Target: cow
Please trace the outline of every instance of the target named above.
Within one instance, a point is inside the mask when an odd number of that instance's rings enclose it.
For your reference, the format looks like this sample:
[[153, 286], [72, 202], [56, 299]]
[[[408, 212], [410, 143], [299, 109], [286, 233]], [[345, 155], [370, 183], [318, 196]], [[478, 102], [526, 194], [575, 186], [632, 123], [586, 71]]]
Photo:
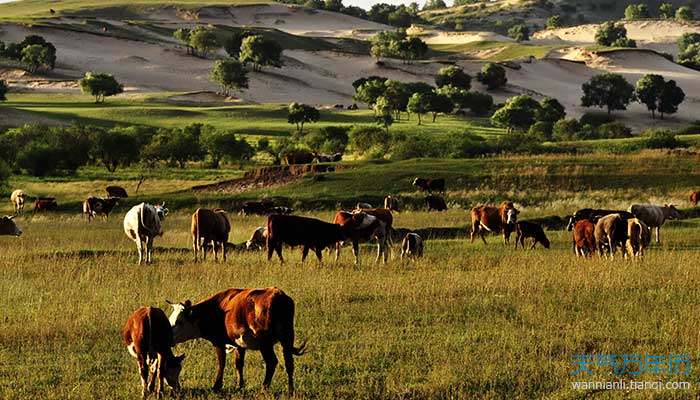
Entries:
[[651, 241], [651, 233], [647, 225], [642, 221], [636, 218], [632, 218], [627, 221], [628, 224], [626, 249], [627, 253], [630, 257], [642, 257], [644, 251], [649, 245]]
[[123, 224], [124, 230], [127, 236], [136, 243], [137, 248], [139, 255], [139, 265], [143, 262], [148, 263], [152, 263], [153, 242], [155, 237], [163, 235], [163, 229], [162, 224], [169, 211], [164, 202], [158, 205], [153, 205], [145, 203], [141, 203], [131, 208], [125, 216]]
[[314, 163], [323, 163], [338, 162], [342, 160], [342, 153], [335, 153], [333, 154], [316, 154], [314, 159], [313, 160]]
[[58, 206], [56, 199], [53, 197], [40, 197], [35, 200], [33, 214], [43, 211], [56, 210]]
[[343, 225], [330, 223], [313, 218], [275, 214], [269, 216], [267, 222], [267, 260], [271, 259], [273, 252], [276, 252], [281, 263], [284, 263], [282, 252], [283, 243], [292, 246], [302, 246], [302, 262], [304, 261], [310, 249], [313, 249], [319, 261], [322, 262], [322, 250], [334, 246], [337, 242], [347, 239], [355, 229], [362, 229], [374, 223], [376, 218], [365, 213], [352, 214], [352, 218]]
[[504, 201], [497, 207], [489, 206], [485, 205], [472, 208], [470, 213], [472, 228], [471, 226], [470, 242], [473, 243], [476, 236], [479, 235], [485, 244], [485, 235], [486, 231], [491, 232], [503, 232], [504, 243], [509, 243], [510, 234], [514, 231], [517, 220], [517, 216], [519, 212], [511, 201]]
[[362, 202], [358, 202], [355, 207], [355, 210], [361, 210], [368, 209], [372, 209], [373, 207], [370, 203]]
[[[180, 389], [179, 377], [185, 355], [175, 356], [171, 350], [174, 345], [172, 329], [168, 318], [161, 308], [149, 307], [141, 307], [132, 314], [123, 327], [122, 336], [128, 351], [137, 361], [142, 385], [142, 398], [146, 399], [149, 393], [155, 389], [157, 397], [160, 398], [162, 393], [164, 380], [175, 392]], [[152, 374], [149, 380], [149, 364]], [[156, 388], [156, 379], [158, 383]]]
[[10, 197], [11, 203], [12, 203], [15, 215], [22, 215], [24, 208], [28, 195], [27, 193], [20, 189], [18, 189], [13, 191]]
[[615, 210], [597, 209], [585, 208], [577, 210], [569, 219], [567, 226], [567, 230], [571, 231], [576, 223], [581, 220], [588, 220], [594, 224], [602, 217], [606, 215], [613, 214], [620, 214], [624, 218], [631, 218], [634, 216], [632, 214], [626, 211], [620, 210]]
[[419, 258], [423, 256], [423, 248], [424, 250], [423, 240], [418, 234], [414, 233], [409, 233], [402, 239], [401, 252], [401, 259], [403, 259], [404, 255], [410, 258]]
[[532, 238], [533, 242], [529, 249], [534, 249], [537, 243], [540, 243], [544, 248], [549, 249], [550, 247], [550, 242], [546, 236], [544, 231], [540, 225], [529, 221], [518, 221], [516, 224], [516, 231], [515, 248], [517, 249], [519, 244], [523, 249], [525, 248], [524, 243], [525, 238]]
[[206, 260], [206, 246], [211, 242], [212, 251], [214, 255], [214, 259], [217, 260], [218, 250], [221, 249], [224, 263], [226, 260], [226, 245], [231, 230], [231, 226], [224, 210], [220, 209], [209, 210], [211, 209], [198, 208], [193, 214], [191, 220], [191, 231], [193, 239], [194, 261], [197, 262], [198, 254], [201, 250], [203, 260]]
[[98, 215], [103, 215], [106, 220], [109, 215], [118, 203], [118, 198], [104, 198], [89, 196], [83, 203], [83, 213], [86, 217], [89, 222]]
[[447, 210], [447, 206], [445, 201], [443, 197], [435, 195], [428, 195], [425, 199], [428, 211], [436, 210], [437, 211], [442, 211]]
[[267, 228], [261, 226], [256, 228], [250, 238], [245, 244], [247, 250], [262, 250], [266, 246], [267, 234]]
[[573, 230], [573, 246], [576, 255], [584, 257], [594, 254], [596, 250], [595, 234], [594, 233], [595, 225], [589, 219], [582, 219], [575, 223]]
[[700, 200], [700, 191], [693, 191], [690, 195], [690, 202], [693, 206], [695, 208]]
[[682, 218], [680, 211], [676, 209], [674, 205], [668, 204], [662, 206], [647, 204], [634, 204], [629, 207], [628, 211], [637, 218], [642, 221], [650, 228], [655, 228], [656, 235], [656, 242], [660, 244], [660, 229], [661, 227], [667, 219], [677, 219]]
[[262, 289], [227, 289], [193, 305], [189, 300], [172, 305], [173, 311], [170, 316], [170, 322], [173, 328], [174, 343], [178, 343], [199, 338], [209, 341], [214, 347], [218, 359], [217, 370], [213, 390], [218, 391], [222, 388], [227, 352], [234, 352], [239, 388], [244, 388], [243, 370], [246, 350], [257, 350], [261, 352], [266, 368], [263, 387], [268, 390], [278, 361], [274, 351], [274, 345], [279, 342], [282, 346], [285, 368], [288, 378], [289, 397], [293, 397], [294, 385], [293, 381], [294, 365], [293, 356], [300, 356], [304, 354], [305, 342], [298, 347], [294, 347], [294, 320], [295, 308], [294, 301], [280, 289], [273, 287]]
[[276, 207], [272, 207], [269, 209], [269, 213], [280, 214], [292, 214], [294, 211], [294, 209], [290, 207], [282, 206], [274, 206]]
[[432, 194], [432, 191], [443, 192], [445, 191], [445, 180], [442, 178], [430, 179], [432, 178], [424, 178], [416, 177], [411, 185], [419, 187], [422, 191], [426, 191]]
[[3, 216], [0, 220], [0, 236], [4, 235], [7, 236], [15, 236], [20, 237], [23, 231], [18, 227], [14, 221], [15, 215], [12, 216]]
[[128, 196], [127, 192], [123, 187], [119, 186], [107, 186], [105, 190], [107, 191], [108, 197], [123, 198], [128, 198]]
[[600, 218], [595, 225], [594, 234], [597, 247], [600, 256], [606, 255], [605, 251], [609, 252], [611, 258], [613, 258], [617, 247], [620, 247], [624, 253], [624, 248], [627, 237], [627, 219], [617, 213], [607, 215]]
[[303, 164], [308, 164], [312, 163], [317, 154], [309, 151], [301, 150], [296, 150], [288, 153], [284, 155], [283, 159], [284, 163], [288, 165]]
[[[378, 263], [383, 257], [383, 263], [387, 262], [391, 247], [391, 239], [389, 233], [391, 231], [393, 223], [393, 217], [390, 211], [385, 209], [365, 209], [361, 210], [356, 210], [352, 212], [342, 211], [337, 212], [332, 223], [342, 226], [349, 224], [353, 224], [353, 219], [358, 215], [365, 214], [376, 219], [373, 223], [370, 223], [361, 229], [350, 230], [347, 234], [347, 240], [351, 241], [353, 249], [353, 253], [356, 265], [360, 265], [359, 243], [373, 240], [377, 240], [377, 255], [375, 261]], [[345, 240], [342, 240], [335, 243], [335, 261], [339, 260], [341, 248]]]
[[266, 215], [270, 214], [270, 210], [273, 209], [274, 205], [272, 201], [268, 199], [264, 199], [260, 201], [248, 201], [244, 202], [241, 210], [242, 214], [246, 216], [253, 215]]
[[389, 195], [384, 198], [384, 208], [389, 210], [393, 212], [400, 212], [400, 208], [399, 199], [393, 196]]

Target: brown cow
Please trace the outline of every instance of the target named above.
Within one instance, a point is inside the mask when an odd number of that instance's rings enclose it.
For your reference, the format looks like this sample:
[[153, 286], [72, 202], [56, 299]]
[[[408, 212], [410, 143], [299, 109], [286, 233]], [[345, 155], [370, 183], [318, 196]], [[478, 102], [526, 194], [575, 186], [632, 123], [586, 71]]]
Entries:
[[541, 226], [535, 223], [526, 221], [518, 221], [516, 224], [516, 231], [515, 248], [517, 249], [519, 243], [524, 250], [524, 242], [525, 238], [532, 238], [533, 242], [530, 249], [534, 249], [537, 243], [539, 243], [548, 250], [550, 247], [550, 242], [546, 236]]
[[123, 187], [119, 186], [107, 186], [105, 190], [107, 191], [108, 197], [124, 198], [128, 198], [128, 196], [127, 192]]
[[573, 230], [573, 246], [576, 255], [584, 257], [595, 254], [596, 249], [596, 245], [594, 233], [594, 224], [587, 219], [582, 219], [575, 223]]
[[296, 150], [288, 153], [284, 155], [283, 159], [285, 164], [289, 165], [302, 164], [308, 164], [312, 163], [317, 154], [309, 151], [301, 150]]
[[622, 217], [620, 214], [609, 214], [599, 219], [595, 226], [594, 234], [599, 253], [601, 257], [608, 251], [612, 259], [617, 247], [620, 247], [624, 253], [625, 244], [627, 240], [627, 232], [628, 228], [627, 223], [627, 219]]
[[[179, 377], [185, 355], [176, 356], [171, 352], [174, 344], [171, 324], [166, 315], [160, 308], [148, 307], [141, 307], [133, 313], [124, 326], [122, 333], [123, 340], [130, 354], [136, 358], [141, 378], [142, 390], [142, 398], [145, 399], [155, 388], [158, 399], [160, 398], [163, 390], [163, 380], [176, 391], [179, 390]], [[152, 365], [151, 369], [153, 373], [149, 380], [149, 365]], [[158, 387], [154, 386], [158, 380]]]
[[503, 201], [498, 208], [491, 206], [478, 206], [471, 209], [471, 223], [472, 225], [470, 238], [470, 242], [473, 243], [475, 236], [479, 235], [485, 244], [485, 231], [494, 232], [503, 232], [504, 243], [508, 243], [510, 235], [514, 230], [517, 219], [517, 215], [519, 212], [511, 201]]
[[56, 199], [53, 197], [40, 197], [36, 199], [34, 206], [33, 214], [36, 214], [38, 212], [52, 210], [57, 210], [58, 206]]
[[206, 246], [211, 243], [215, 260], [217, 260], [218, 250], [221, 249], [223, 256], [223, 260], [226, 261], [226, 246], [231, 228], [230, 223], [224, 210], [220, 209], [211, 210], [200, 208], [193, 213], [191, 221], [191, 231], [193, 239], [194, 260], [196, 263], [198, 254], [201, 250], [203, 260], [206, 260]]
[[443, 192], [445, 191], [445, 178], [424, 178], [416, 177], [411, 185], [419, 187], [422, 191], [426, 191], [432, 194], [432, 191]]
[[[353, 219], [356, 215], [364, 213], [376, 218], [375, 222], [368, 225], [362, 229], [351, 230], [347, 235], [347, 239], [351, 241], [355, 260], [355, 264], [360, 265], [359, 243], [373, 240], [377, 240], [377, 256], [374, 262], [379, 262], [383, 258], [383, 263], [387, 262], [391, 247], [391, 239], [389, 233], [392, 228], [393, 222], [393, 217], [390, 211], [386, 209], [364, 209], [360, 211], [356, 210], [352, 212], [342, 211], [337, 212], [332, 223], [343, 226], [347, 224], [353, 224]], [[345, 240], [336, 242], [336, 246], [335, 261], [339, 260], [341, 248]]]
[[644, 251], [649, 245], [651, 241], [651, 232], [648, 226], [642, 221], [636, 218], [632, 218], [627, 221], [628, 227], [627, 233], [626, 254], [632, 257], [642, 257]]
[[5, 216], [0, 219], [0, 236], [5, 235], [15, 236], [19, 237], [22, 233], [22, 229], [18, 228], [14, 221], [15, 215], [11, 216]]
[[83, 203], [83, 213], [87, 218], [88, 222], [89, 222], [98, 215], [103, 215], [106, 220], [109, 215], [118, 203], [118, 198], [104, 198], [89, 196]]
[[202, 337], [214, 346], [218, 360], [216, 378], [212, 389], [218, 392], [222, 387], [227, 352], [234, 352], [239, 388], [244, 388], [243, 368], [246, 350], [257, 350], [261, 352], [266, 368], [263, 384], [264, 389], [269, 388], [278, 361], [274, 351], [274, 345], [279, 342], [282, 347], [285, 367], [288, 377], [289, 396], [293, 396], [294, 386], [293, 380], [294, 366], [293, 356], [299, 356], [304, 353], [305, 343], [298, 347], [294, 347], [294, 320], [295, 308], [294, 301], [280, 289], [274, 287], [262, 289], [227, 289], [193, 305], [189, 300], [178, 304], [173, 304], [173, 311], [170, 317], [175, 344]]
[[693, 191], [690, 196], [690, 201], [691, 203], [694, 207], [697, 206], [697, 205], [700, 200], [700, 191]]

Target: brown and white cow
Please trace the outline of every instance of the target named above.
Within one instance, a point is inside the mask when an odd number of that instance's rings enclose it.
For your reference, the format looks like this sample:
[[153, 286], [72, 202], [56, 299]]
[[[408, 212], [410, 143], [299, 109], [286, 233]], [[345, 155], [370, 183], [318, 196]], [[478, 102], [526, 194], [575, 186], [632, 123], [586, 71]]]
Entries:
[[643, 256], [644, 251], [649, 245], [651, 241], [651, 232], [647, 225], [642, 221], [636, 218], [632, 218], [627, 221], [628, 226], [626, 247], [627, 253], [630, 257], [639, 257]]
[[247, 250], [261, 250], [266, 247], [267, 235], [267, 227], [257, 227], [253, 233], [250, 238], [245, 244]]
[[587, 219], [581, 219], [574, 224], [573, 229], [573, 245], [575, 253], [578, 256], [584, 257], [595, 254], [596, 249], [596, 244], [594, 231], [595, 227], [594, 223]]
[[[161, 308], [147, 307], [141, 307], [132, 314], [123, 327], [122, 336], [128, 351], [137, 361], [142, 385], [142, 398], [146, 399], [149, 393], [155, 389], [157, 397], [161, 398], [163, 387], [163, 380], [176, 391], [180, 389], [179, 377], [185, 355], [174, 356], [172, 349], [174, 345], [172, 329], [168, 318]], [[149, 368], [152, 373], [149, 380]]]
[[208, 209], [198, 208], [193, 214], [191, 220], [191, 231], [193, 240], [194, 260], [196, 263], [198, 257], [198, 253], [202, 252], [202, 259], [206, 261], [206, 248], [210, 243], [215, 260], [217, 260], [218, 251], [221, 250], [224, 262], [226, 259], [226, 246], [231, 228], [230, 223], [223, 209], [216, 209], [212, 210]]
[[98, 215], [103, 215], [106, 220], [109, 215], [118, 203], [118, 198], [102, 198], [98, 197], [90, 196], [83, 203], [83, 213], [87, 218], [88, 222], [89, 222]]
[[4, 235], [9, 236], [15, 236], [19, 237], [22, 233], [22, 231], [16, 224], [14, 220], [15, 216], [5, 216], [0, 219], [0, 236]]
[[400, 204], [399, 199], [393, 196], [389, 195], [384, 198], [384, 208], [389, 210], [393, 212], [400, 212]]
[[[390, 211], [386, 209], [364, 209], [360, 211], [356, 210], [352, 212], [342, 211], [337, 212], [332, 223], [343, 226], [350, 224], [354, 224], [353, 220], [356, 216], [365, 213], [370, 216], [376, 218], [375, 222], [367, 224], [364, 228], [360, 229], [348, 230], [346, 234], [348, 240], [352, 242], [353, 253], [356, 265], [360, 264], [359, 242], [377, 241], [377, 255], [375, 261], [377, 263], [382, 259], [385, 264], [388, 259], [391, 247], [391, 239], [389, 233], [393, 226], [393, 217]], [[341, 248], [346, 240], [336, 242], [335, 261], [339, 260]]]
[[261, 352], [266, 368], [263, 384], [264, 389], [269, 388], [278, 361], [273, 348], [276, 343], [281, 343], [288, 380], [289, 396], [293, 395], [294, 356], [299, 356], [304, 353], [305, 343], [298, 347], [294, 346], [295, 335], [294, 328], [295, 305], [293, 300], [280, 289], [274, 287], [262, 289], [227, 289], [193, 305], [189, 300], [178, 304], [172, 304], [174, 310], [170, 316], [175, 344], [202, 337], [214, 346], [218, 360], [217, 369], [213, 390], [217, 391], [222, 388], [227, 352], [234, 352], [239, 388], [244, 388], [243, 369], [246, 350], [256, 350]]
[[419, 187], [422, 191], [426, 191], [430, 193], [434, 191], [439, 192], [445, 192], [445, 178], [424, 178], [416, 177], [411, 185]]
[[677, 219], [682, 218], [682, 214], [671, 204], [667, 204], [662, 206], [647, 204], [634, 204], [629, 207], [628, 211], [643, 222], [650, 228], [655, 228], [656, 232], [656, 242], [660, 244], [660, 229], [667, 219]]
[[517, 221], [517, 216], [519, 212], [511, 201], [503, 201], [499, 207], [489, 206], [485, 205], [472, 208], [471, 213], [471, 231], [470, 240], [472, 243], [478, 234], [481, 238], [485, 244], [485, 232], [503, 232], [504, 243], [508, 243], [510, 235], [515, 229], [515, 225]]
[[35, 200], [33, 214], [44, 211], [53, 210], [57, 210], [58, 206], [56, 199], [53, 197], [40, 197]]
[[131, 208], [125, 216], [123, 224], [124, 230], [127, 236], [136, 243], [137, 248], [139, 255], [139, 265], [143, 262], [149, 263], [152, 262], [153, 243], [155, 237], [163, 235], [163, 222], [168, 212], [164, 202], [158, 205], [153, 205], [145, 203], [141, 203]]
[[529, 221], [518, 221], [516, 224], [516, 231], [515, 248], [517, 249], [519, 244], [523, 249], [525, 248], [524, 243], [525, 238], [532, 238], [533, 242], [529, 249], [534, 249], [537, 243], [540, 243], [544, 248], [549, 249], [550, 247], [550, 242], [540, 225]]
[[691, 192], [689, 200], [693, 207], [696, 207], [698, 203], [700, 200], [700, 191], [695, 191]]
[[401, 260], [406, 256], [410, 258], [419, 258], [423, 256], [423, 252], [424, 248], [423, 239], [417, 234], [412, 232], [407, 234], [402, 240], [401, 253]]
[[627, 219], [622, 217], [620, 214], [610, 214], [600, 218], [595, 226], [594, 233], [597, 247], [600, 256], [606, 255], [605, 251], [609, 252], [611, 258], [613, 258], [617, 247], [621, 248], [623, 252], [627, 238]]
[[27, 193], [20, 189], [17, 189], [12, 192], [10, 199], [13, 206], [14, 212], [17, 216], [23, 213], [24, 208], [28, 195]]

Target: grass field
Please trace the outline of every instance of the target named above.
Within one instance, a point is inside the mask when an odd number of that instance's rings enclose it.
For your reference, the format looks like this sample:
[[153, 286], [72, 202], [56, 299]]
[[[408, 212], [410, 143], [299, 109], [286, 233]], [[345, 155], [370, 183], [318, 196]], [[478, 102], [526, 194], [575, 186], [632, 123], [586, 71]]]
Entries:
[[475, 42], [455, 44], [434, 44], [430, 45], [431, 49], [441, 52], [450, 54], [459, 53], [468, 53], [487, 52], [492, 51], [493, 53], [478, 58], [493, 61], [504, 61], [521, 59], [530, 57], [543, 58], [550, 52], [561, 46], [547, 45], [533, 45], [510, 42], [488, 41], [475, 41]]

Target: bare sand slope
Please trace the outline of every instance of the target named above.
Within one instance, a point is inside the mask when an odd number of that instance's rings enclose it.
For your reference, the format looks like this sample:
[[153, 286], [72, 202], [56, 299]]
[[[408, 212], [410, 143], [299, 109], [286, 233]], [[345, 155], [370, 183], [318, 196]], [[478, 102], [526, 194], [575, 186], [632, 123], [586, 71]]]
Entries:
[[422, 38], [427, 44], [462, 44], [481, 41], [491, 41], [510, 42], [514, 40], [496, 33], [476, 31], [472, 32], [439, 32], [435, 31], [435, 32], [425, 34]]

